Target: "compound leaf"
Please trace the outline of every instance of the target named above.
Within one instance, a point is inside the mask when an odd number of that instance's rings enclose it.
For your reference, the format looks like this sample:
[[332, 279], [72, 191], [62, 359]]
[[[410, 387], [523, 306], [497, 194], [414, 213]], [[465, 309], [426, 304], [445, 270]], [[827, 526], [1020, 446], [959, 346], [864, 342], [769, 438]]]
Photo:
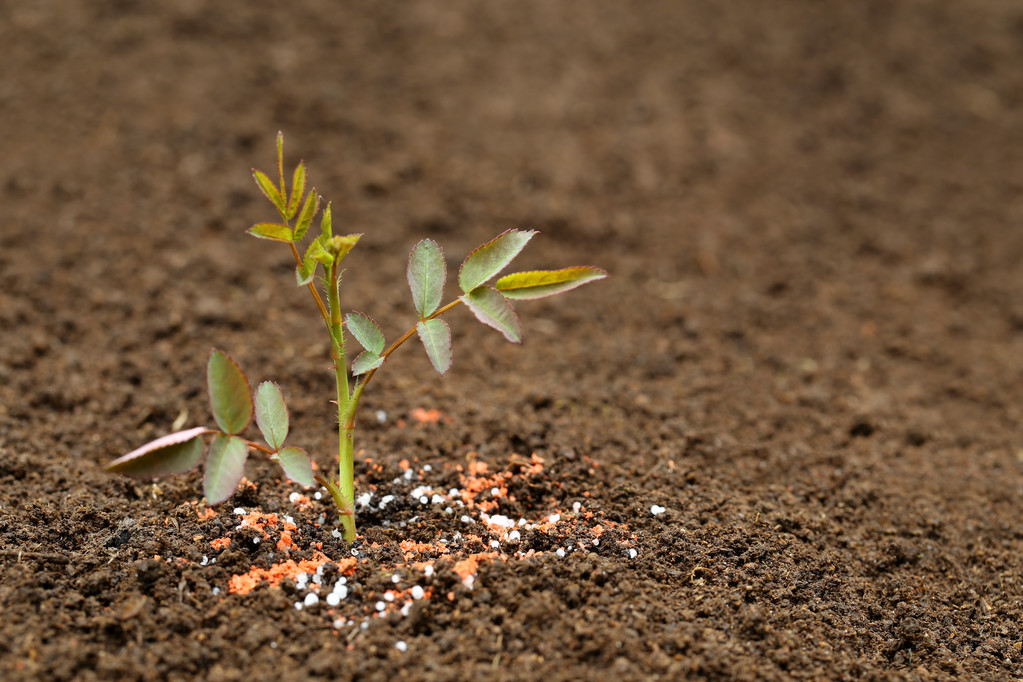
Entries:
[[433, 366], [440, 374], [444, 374], [450, 367], [452, 363], [452, 354], [450, 329], [445, 321], [439, 318], [420, 321], [417, 325], [417, 331]]
[[170, 474], [184, 473], [197, 466], [203, 455], [203, 442], [201, 436], [212, 431], [204, 426], [173, 433], [154, 440], [113, 461], [105, 467], [109, 471], [119, 473], [136, 478], [148, 479]]
[[274, 183], [266, 174], [261, 171], [253, 169], [253, 175], [257, 184], [266, 197], [277, 207], [282, 216], [286, 214], [286, 207], [279, 188]]
[[480, 286], [469, 293], [460, 297], [473, 313], [479, 321], [500, 331], [504, 334], [505, 338], [514, 343], [520, 343], [522, 339], [522, 331], [518, 317], [510, 303], [500, 292], [490, 286]]
[[229, 434], [237, 434], [244, 430], [252, 420], [253, 412], [253, 404], [250, 386], [246, 378], [236, 363], [225, 352], [215, 349], [211, 353], [207, 370], [208, 387], [213, 415], [220, 429]]
[[497, 279], [495, 286], [506, 298], [518, 300], [537, 299], [562, 293], [590, 282], [606, 278], [606, 271], [592, 266], [579, 266], [562, 269], [513, 273]]
[[514, 228], [503, 233], [489, 242], [479, 247], [469, 254], [461, 266], [459, 274], [459, 285], [463, 292], [467, 294], [486, 282], [503, 269], [517, 256], [532, 237], [537, 233], [533, 230], [521, 231]]
[[427, 317], [437, 310], [441, 302], [446, 276], [446, 267], [442, 249], [437, 243], [429, 239], [422, 239], [413, 249], [410, 255], [407, 268], [407, 277], [416, 309], [421, 319]]
[[287, 205], [287, 217], [289, 220], [294, 217], [298, 209], [301, 198], [304, 195], [306, 183], [306, 170], [303, 162], [300, 162], [295, 169], [293, 177], [292, 188], [289, 201]]
[[311, 463], [306, 452], [300, 448], [288, 446], [282, 449], [269, 458], [278, 462], [289, 479], [305, 486], [315, 486], [316, 482]]
[[352, 372], [353, 376], [358, 376], [366, 373], [382, 365], [385, 359], [378, 354], [368, 350], [359, 354], [356, 358], [352, 365]]
[[267, 222], [254, 225], [248, 230], [249, 234], [258, 238], [289, 243], [295, 241], [292, 230], [286, 225], [278, 223], [271, 223]]
[[275, 450], [280, 450], [288, 434], [289, 428], [289, 415], [282, 391], [276, 383], [266, 380], [257, 387], [254, 397], [255, 419], [258, 427], [268, 445]]
[[237, 487], [244, 473], [244, 464], [248, 453], [248, 449], [244, 441], [236, 436], [218, 433], [212, 441], [205, 469], [204, 490], [207, 500], [210, 505], [218, 504], [229, 498]]
[[379, 327], [372, 318], [360, 312], [354, 311], [346, 315], [346, 322], [349, 330], [362, 347], [376, 355], [380, 355], [384, 351], [385, 338]]

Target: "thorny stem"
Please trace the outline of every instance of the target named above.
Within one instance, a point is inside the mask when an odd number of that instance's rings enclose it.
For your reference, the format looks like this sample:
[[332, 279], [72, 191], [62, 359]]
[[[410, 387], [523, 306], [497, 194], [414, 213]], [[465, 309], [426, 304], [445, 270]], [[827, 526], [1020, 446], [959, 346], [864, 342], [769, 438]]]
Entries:
[[[336, 261], [329, 268], [327, 293], [329, 309], [328, 323], [331, 339], [331, 347], [337, 391], [339, 442], [339, 481], [336, 489], [328, 488], [339, 507], [345, 540], [352, 544], [356, 538], [354, 514], [354, 410], [357, 403], [349, 393], [348, 377], [340, 300], [337, 284], [338, 273]], [[340, 501], [335, 491], [340, 494]]]

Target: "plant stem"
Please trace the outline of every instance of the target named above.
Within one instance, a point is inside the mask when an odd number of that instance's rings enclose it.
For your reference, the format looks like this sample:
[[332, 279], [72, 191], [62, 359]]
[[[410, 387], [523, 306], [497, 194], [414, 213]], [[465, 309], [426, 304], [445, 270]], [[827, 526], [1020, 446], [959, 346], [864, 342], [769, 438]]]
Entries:
[[327, 293], [329, 309], [328, 326], [330, 333], [337, 393], [339, 442], [339, 476], [338, 487], [345, 508], [339, 508], [344, 537], [347, 542], [353, 543], [356, 537], [354, 515], [354, 409], [357, 403], [349, 393], [349, 389], [342, 317], [337, 282], [338, 272], [336, 262], [329, 268]]

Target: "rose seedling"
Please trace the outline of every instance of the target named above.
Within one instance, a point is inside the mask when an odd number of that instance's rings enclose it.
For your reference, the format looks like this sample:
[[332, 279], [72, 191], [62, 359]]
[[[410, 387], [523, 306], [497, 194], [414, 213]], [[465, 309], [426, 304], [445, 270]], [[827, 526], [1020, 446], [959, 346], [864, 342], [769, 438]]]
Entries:
[[[329, 204], [320, 212], [321, 197], [314, 190], [306, 191], [306, 167], [301, 161], [292, 174], [290, 192], [285, 183], [282, 134], [277, 135], [277, 180], [254, 169], [255, 182], [277, 210], [280, 221], [257, 223], [248, 232], [255, 237], [287, 244], [296, 262], [297, 285], [309, 288], [329, 335], [337, 391], [339, 476], [337, 480], [315, 473], [306, 453], [299, 448], [283, 446], [289, 430], [288, 412], [281, 389], [271, 381], [260, 384], [254, 392], [238, 365], [226, 353], [214, 349], [208, 363], [207, 380], [213, 416], [218, 428], [198, 427], [161, 437], [109, 463], [108, 470], [141, 479], [189, 471], [198, 465], [206, 452], [204, 487], [209, 504], [224, 502], [240, 484], [249, 450], [261, 451], [279, 463], [287, 477], [307, 487], [319, 483], [327, 489], [338, 507], [345, 540], [353, 542], [356, 536], [354, 505], [354, 435], [356, 411], [364, 391], [375, 374], [397, 349], [414, 337], [420, 340], [434, 368], [443, 375], [452, 365], [451, 333], [442, 316], [463, 303], [479, 321], [501, 332], [510, 342], [521, 342], [522, 330], [512, 301], [536, 299], [559, 294], [607, 276], [603, 270], [589, 266], [512, 273], [496, 279], [535, 235], [536, 231], [510, 229], [470, 253], [460, 267], [457, 283], [461, 294], [442, 306], [447, 271], [442, 248], [431, 239], [423, 239], [412, 249], [407, 266], [407, 279], [418, 318], [416, 325], [388, 345], [381, 329], [368, 315], [355, 311], [342, 314], [340, 285], [341, 263], [360, 240], [361, 234], [334, 235]], [[307, 244], [303, 255], [298, 248], [320, 213], [320, 233]], [[241, 436], [254, 418], [265, 444]], [[350, 364], [349, 335], [362, 349]], [[318, 273], [326, 300], [315, 285]]]

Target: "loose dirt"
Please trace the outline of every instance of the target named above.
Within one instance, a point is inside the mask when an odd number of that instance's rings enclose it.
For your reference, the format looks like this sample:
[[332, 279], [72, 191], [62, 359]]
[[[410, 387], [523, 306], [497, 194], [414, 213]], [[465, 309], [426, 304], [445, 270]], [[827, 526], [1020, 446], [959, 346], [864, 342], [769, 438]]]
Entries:
[[[108, 3], [12, 2], [0, 8], [0, 197], [0, 677], [6, 680], [609, 679], [1011, 679], [1023, 676], [1023, 438], [1023, 70], [1023, 7], [1003, 0], [872, 2], [378, 2], [348, 6], [320, 0], [280, 4], [193, 1], [155, 4], [123, 0]], [[512, 226], [542, 231], [519, 260], [528, 268], [599, 264], [613, 276], [560, 298], [520, 304], [526, 342], [514, 347], [462, 310], [453, 311], [455, 367], [438, 380], [421, 348], [402, 348], [369, 388], [358, 429], [359, 542], [351, 548], [337, 538], [330, 499], [282, 480], [272, 463], [253, 453], [242, 490], [213, 510], [201, 503], [201, 472], [144, 484], [104, 473], [102, 464], [171, 429], [208, 424], [203, 365], [212, 346], [230, 351], [253, 380], [278, 380], [292, 409], [292, 441], [330, 468], [333, 425], [329, 350], [308, 293], [295, 287], [288, 250], [243, 234], [270, 214], [247, 169], [272, 167], [275, 132], [284, 130], [289, 164], [305, 158], [312, 182], [333, 204], [335, 229], [365, 233], [345, 272], [345, 308], [369, 312], [394, 339], [413, 323], [403, 272], [408, 251], [424, 235], [443, 244], [452, 271], [471, 248]]]

